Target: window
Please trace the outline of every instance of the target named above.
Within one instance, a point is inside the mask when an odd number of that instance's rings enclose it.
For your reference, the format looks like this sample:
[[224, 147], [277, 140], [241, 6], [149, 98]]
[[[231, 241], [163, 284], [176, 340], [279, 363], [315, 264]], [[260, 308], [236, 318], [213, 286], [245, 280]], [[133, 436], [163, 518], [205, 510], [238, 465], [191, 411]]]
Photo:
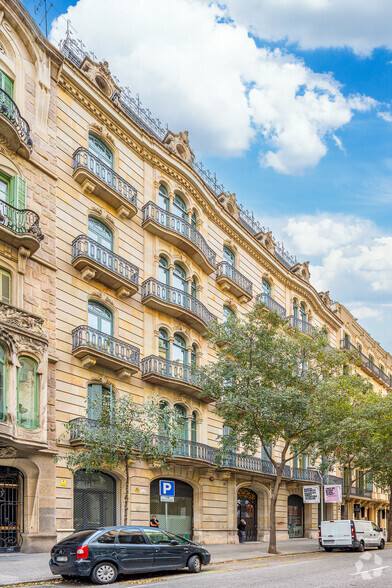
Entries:
[[168, 262], [165, 257], [161, 256], [159, 258], [159, 281], [164, 284], [166, 285], [170, 285], [170, 274], [168, 266]]
[[4, 421], [6, 417], [6, 357], [4, 349], [0, 344], [0, 421]]
[[197, 218], [195, 212], [193, 212], [191, 216], [191, 224], [194, 229], [197, 229]]
[[271, 286], [269, 282], [264, 278], [262, 280], [262, 294], [271, 297]]
[[230, 319], [231, 319], [235, 318], [235, 314], [232, 309], [226, 306], [223, 306], [223, 322], [225, 323]]
[[114, 396], [112, 387], [106, 387], [99, 384], [90, 384], [88, 387], [88, 404], [87, 408], [88, 412], [88, 418], [94, 420], [101, 420], [110, 423], [112, 420], [113, 406]]
[[385, 369], [383, 365], [381, 364], [379, 364], [379, 368], [383, 374], [384, 372], [385, 374]]
[[369, 361], [374, 364], [374, 355], [373, 357], [370, 353], [369, 355]]
[[171, 540], [166, 534], [161, 531], [156, 531], [149, 529], [150, 530], [145, 530], [145, 533], [149, 540], [151, 544], [168, 544], [172, 541]]
[[293, 304], [293, 314], [294, 318], [298, 318], [298, 308], [297, 301], [298, 300], [294, 299]]
[[168, 537], [169, 536], [171, 540], [173, 540], [177, 541], [180, 545], [187, 544], [189, 545], [189, 541], [183, 537], [170, 533], [168, 533]]
[[173, 214], [180, 217], [184, 220], [188, 221], [188, 217], [186, 212], [187, 208], [185, 203], [183, 199], [177, 194], [176, 194], [173, 201]]
[[145, 544], [145, 540], [143, 535], [141, 531], [133, 530], [121, 529], [118, 534], [118, 544]]
[[103, 163], [109, 167], [113, 169], [113, 154], [105, 144], [99, 139], [94, 135], [90, 133], [89, 136], [88, 147], [90, 152]]
[[164, 329], [159, 329], [159, 343], [158, 341], [159, 348], [158, 352], [159, 356], [163, 359], [168, 360], [170, 359], [170, 348], [168, 338], [168, 334], [166, 330]]
[[113, 335], [113, 316], [111, 312], [105, 307], [95, 302], [90, 301], [88, 304], [88, 326], [109, 335]]
[[11, 178], [9, 178], [4, 175], [0, 173], [0, 201], [7, 203], [11, 205], [20, 210], [26, 209], [26, 203], [27, 185], [25, 180], [18, 176], [14, 176]]
[[0, 301], [9, 304], [11, 303], [11, 276], [9, 272], [4, 270], [0, 268]]
[[191, 354], [191, 364], [192, 368], [196, 368], [197, 364], [197, 349], [195, 344], [192, 345]]
[[98, 220], [93, 217], [88, 217], [88, 236], [95, 241], [108, 249], [113, 250], [113, 235], [109, 228], [104, 224]]
[[188, 423], [186, 410], [184, 406], [180, 404], [176, 404], [174, 407], [180, 418], [179, 438], [185, 440], [189, 439], [188, 438]]
[[[266, 451], [262, 445], [261, 452], [261, 456], [263, 460], [269, 460], [269, 458]], [[267, 447], [268, 449], [269, 455], [273, 454], [272, 453], [272, 443], [269, 443]]]
[[223, 249], [223, 261], [224, 261], [235, 267], [235, 255], [228, 247], [224, 246]]
[[188, 284], [186, 280], [186, 272], [180, 265], [176, 264], [174, 265], [173, 276], [173, 281], [172, 286], [186, 293], [188, 292]]
[[306, 322], [306, 312], [305, 307], [303, 303], [301, 303], [300, 308], [300, 320], [304, 322]]
[[163, 210], [169, 211], [170, 207], [170, 201], [168, 197], [168, 192], [167, 188], [163, 185], [162, 184], [159, 186], [158, 203], [159, 207], [165, 209]]
[[197, 298], [197, 286], [195, 278], [193, 278], [191, 284], [191, 295], [195, 298]]
[[361, 344], [358, 343], [357, 345], [357, 349], [360, 354], [362, 353], [362, 348]]
[[9, 181], [4, 176], [0, 175], [0, 200], [4, 202], [8, 203], [9, 191]]
[[17, 373], [17, 386], [18, 422], [19, 426], [28, 429], [36, 429], [38, 426], [38, 385], [36, 369], [37, 369], [36, 363], [32, 359], [22, 356], [19, 360], [20, 366]]
[[176, 334], [174, 337], [172, 353], [173, 353], [173, 360], [181, 363], [188, 366], [188, 352], [186, 348], [186, 343], [182, 336]]
[[197, 413], [194, 411], [193, 410], [190, 425], [191, 441], [196, 442], [197, 440]]
[[98, 537], [96, 541], [98, 542], [96, 543], [107, 544], [114, 544], [117, 533], [117, 530], [111, 530], [107, 532], [106, 532]]
[[4, 72], [0, 70], [0, 88], [11, 98], [13, 98], [13, 82]]

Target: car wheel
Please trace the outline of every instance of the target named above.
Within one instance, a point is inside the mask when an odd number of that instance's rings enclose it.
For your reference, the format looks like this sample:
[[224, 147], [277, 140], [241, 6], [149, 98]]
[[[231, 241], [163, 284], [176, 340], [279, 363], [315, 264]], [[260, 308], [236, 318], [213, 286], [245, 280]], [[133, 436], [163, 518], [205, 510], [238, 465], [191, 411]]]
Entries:
[[188, 568], [190, 572], [195, 573], [199, 573], [201, 570], [201, 561], [199, 556], [195, 555], [188, 560]]
[[378, 549], [384, 549], [385, 547], [385, 543], [384, 539], [382, 539], [379, 546], [378, 545]]
[[362, 540], [359, 544], [357, 551], [362, 552], [364, 551], [365, 547], [364, 543]]
[[109, 584], [115, 581], [118, 575], [117, 568], [112, 563], [106, 562], [102, 562], [95, 566], [91, 574], [91, 579], [94, 583], [101, 584]]
[[324, 547], [325, 551], [327, 552], [331, 552], [332, 551], [332, 547]]

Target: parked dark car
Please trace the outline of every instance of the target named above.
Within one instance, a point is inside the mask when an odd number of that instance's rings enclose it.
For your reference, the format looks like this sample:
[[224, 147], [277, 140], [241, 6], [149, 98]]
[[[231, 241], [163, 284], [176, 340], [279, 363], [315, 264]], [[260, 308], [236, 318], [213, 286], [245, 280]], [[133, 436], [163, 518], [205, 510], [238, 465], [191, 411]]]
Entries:
[[52, 549], [49, 565], [53, 574], [59, 574], [66, 580], [89, 577], [94, 582], [100, 584], [108, 584], [114, 582], [119, 574], [129, 574], [176, 569], [187, 567], [192, 572], [197, 573], [201, 571], [201, 566], [209, 564], [211, 557], [210, 553], [203, 547], [198, 544], [184, 538], [157, 528], [129, 526], [121, 527], [108, 527], [97, 530], [85, 530], [74, 533], [58, 543]]

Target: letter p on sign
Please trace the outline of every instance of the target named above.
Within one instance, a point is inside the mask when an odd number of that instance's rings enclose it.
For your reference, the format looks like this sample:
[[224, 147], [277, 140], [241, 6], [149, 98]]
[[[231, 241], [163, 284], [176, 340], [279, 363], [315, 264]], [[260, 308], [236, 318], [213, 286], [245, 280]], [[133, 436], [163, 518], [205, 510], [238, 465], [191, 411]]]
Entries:
[[174, 481], [160, 480], [160, 495], [163, 496], [174, 496], [175, 494], [175, 483]]

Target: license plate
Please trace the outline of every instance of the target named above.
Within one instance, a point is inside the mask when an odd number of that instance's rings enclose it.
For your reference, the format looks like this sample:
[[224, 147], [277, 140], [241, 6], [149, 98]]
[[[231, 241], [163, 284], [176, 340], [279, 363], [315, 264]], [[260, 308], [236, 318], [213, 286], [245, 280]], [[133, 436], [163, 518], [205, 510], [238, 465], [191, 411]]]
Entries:
[[59, 562], [67, 562], [68, 560], [68, 556], [56, 556], [56, 561]]
[[330, 543], [334, 543], [334, 540], [325, 540], [322, 542], [326, 544]]

